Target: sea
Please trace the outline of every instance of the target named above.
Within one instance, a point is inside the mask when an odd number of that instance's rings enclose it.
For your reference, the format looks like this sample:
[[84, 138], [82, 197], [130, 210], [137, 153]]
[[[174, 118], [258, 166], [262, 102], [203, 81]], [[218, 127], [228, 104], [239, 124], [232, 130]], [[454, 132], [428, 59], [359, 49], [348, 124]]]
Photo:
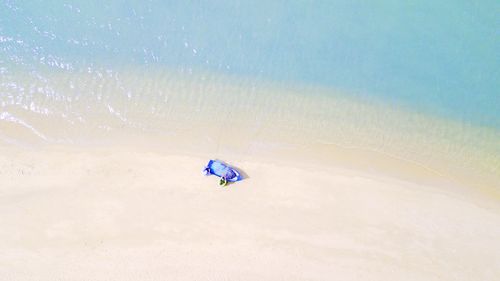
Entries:
[[500, 48], [499, 1], [451, 1], [335, 0], [247, 1], [227, 0], [157, 1], [121, 0], [98, 1], [36, 0], [28, 1], [0, 0], [0, 142], [7, 145], [98, 144], [113, 140], [154, 139], [171, 148], [204, 149], [210, 152], [232, 151], [247, 154], [272, 152], [280, 149], [288, 153], [318, 151], [322, 158], [335, 157], [329, 150], [341, 149], [372, 152], [415, 163], [452, 177], [458, 174], [488, 179], [487, 184], [498, 187], [500, 180]]

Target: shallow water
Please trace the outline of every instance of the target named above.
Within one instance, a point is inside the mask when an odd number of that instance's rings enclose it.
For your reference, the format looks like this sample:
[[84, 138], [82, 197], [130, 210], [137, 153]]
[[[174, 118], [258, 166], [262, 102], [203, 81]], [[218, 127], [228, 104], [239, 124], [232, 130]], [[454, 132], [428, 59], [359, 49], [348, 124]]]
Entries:
[[0, 5], [0, 37], [3, 72], [16, 68], [32, 71], [45, 67], [59, 71], [76, 71], [97, 65], [116, 70], [123, 65], [134, 65], [163, 67], [182, 72], [212, 71], [281, 81], [310, 83], [341, 89], [349, 95], [374, 96], [463, 121], [496, 128], [500, 127], [498, 81], [499, 60], [496, 51], [499, 44], [495, 16], [500, 4], [495, 1], [482, 1], [478, 3], [459, 1], [404, 3], [397, 1], [318, 1], [314, 2], [292, 1], [217, 1], [193, 1], [179, 3], [175, 1], [54, 1], [4, 1]]
[[216, 152], [228, 146], [240, 151], [290, 145], [309, 147], [334, 145], [385, 153], [430, 167], [457, 167], [454, 171], [473, 170], [496, 177], [500, 172], [500, 132], [500, 107], [497, 46], [495, 12], [500, 6], [492, 0], [474, 4], [468, 1], [403, 3], [399, 1], [379, 1], [372, 3], [357, 1], [274, 1], [270, 3], [263, 1], [195, 1], [179, 3], [175, 1], [51, 1], [2, 1], [0, 5], [0, 138], [6, 143], [73, 143], [102, 141], [114, 136], [145, 135], [206, 148]]

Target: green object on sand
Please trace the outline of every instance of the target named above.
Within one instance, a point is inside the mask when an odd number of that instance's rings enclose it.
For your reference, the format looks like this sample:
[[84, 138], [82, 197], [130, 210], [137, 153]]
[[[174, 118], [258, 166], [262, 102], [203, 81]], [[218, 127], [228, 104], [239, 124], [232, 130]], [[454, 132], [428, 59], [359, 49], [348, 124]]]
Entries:
[[228, 181], [223, 177], [221, 177], [219, 183], [220, 186], [226, 186]]

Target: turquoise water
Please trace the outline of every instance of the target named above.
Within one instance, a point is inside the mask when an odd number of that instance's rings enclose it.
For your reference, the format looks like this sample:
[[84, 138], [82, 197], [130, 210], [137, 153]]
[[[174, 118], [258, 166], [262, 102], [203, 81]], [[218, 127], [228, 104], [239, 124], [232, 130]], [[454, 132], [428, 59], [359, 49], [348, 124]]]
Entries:
[[482, 1], [474, 3], [470, 1], [268, 1], [18, 1], [0, 0], [0, 70], [3, 76], [18, 71], [34, 74], [43, 70], [74, 73], [92, 68], [118, 70], [122, 67], [139, 66], [145, 71], [149, 68], [163, 68], [189, 74], [212, 72], [268, 80], [287, 85], [291, 83], [317, 85], [339, 90], [348, 95], [369, 99], [373, 98], [462, 122], [496, 129], [500, 128], [499, 29], [498, 12], [500, 8], [499, 1]]

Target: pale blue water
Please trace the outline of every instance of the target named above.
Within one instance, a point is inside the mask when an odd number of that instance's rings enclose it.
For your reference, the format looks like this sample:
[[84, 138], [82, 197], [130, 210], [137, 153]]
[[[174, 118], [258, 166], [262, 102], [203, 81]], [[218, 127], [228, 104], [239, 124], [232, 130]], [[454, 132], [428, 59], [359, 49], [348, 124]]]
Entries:
[[32, 73], [48, 66], [55, 71], [76, 72], [96, 65], [115, 70], [123, 66], [163, 67], [183, 72], [211, 71], [269, 80], [279, 83], [311, 84], [339, 89], [348, 95], [372, 98], [471, 124], [495, 128], [500, 128], [499, 18], [500, 2], [496, 1], [351, 1], [330, 0], [325, 1], [121, 1], [18, 1], [0, 0], [0, 70], [3, 76], [16, 69]]

